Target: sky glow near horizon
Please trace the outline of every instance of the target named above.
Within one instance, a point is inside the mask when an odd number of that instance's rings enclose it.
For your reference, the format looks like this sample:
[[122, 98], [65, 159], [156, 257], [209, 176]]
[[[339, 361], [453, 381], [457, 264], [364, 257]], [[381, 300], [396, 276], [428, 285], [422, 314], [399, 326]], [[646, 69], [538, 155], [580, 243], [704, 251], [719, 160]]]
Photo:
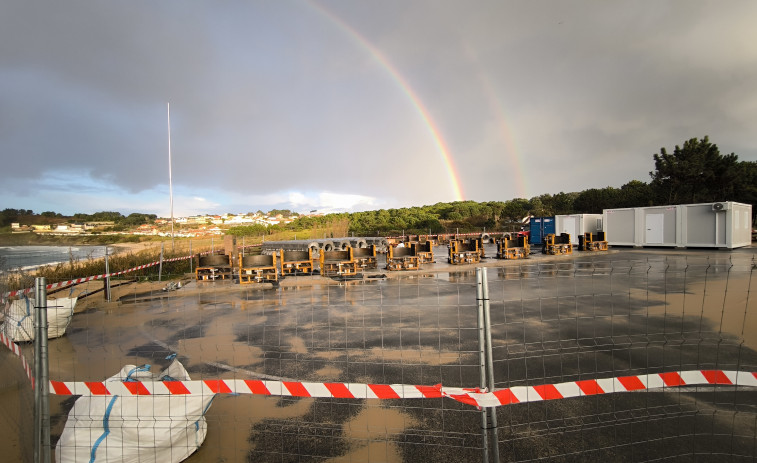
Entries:
[[111, 210], [169, 215], [166, 103], [170, 102], [175, 216], [250, 212], [274, 209], [330, 212], [418, 206], [457, 200], [494, 201], [622, 185], [631, 180], [649, 181], [653, 154], [707, 134], [724, 154], [734, 152], [744, 161], [757, 161], [757, 28], [753, 27], [757, 3], [748, 0], [723, 3], [706, 1], [610, 2], [391, 0], [379, 2], [344, 0], [206, 3], [164, 2], [26, 1], [0, 5], [0, 180], [5, 184], [0, 207], [71, 213]]

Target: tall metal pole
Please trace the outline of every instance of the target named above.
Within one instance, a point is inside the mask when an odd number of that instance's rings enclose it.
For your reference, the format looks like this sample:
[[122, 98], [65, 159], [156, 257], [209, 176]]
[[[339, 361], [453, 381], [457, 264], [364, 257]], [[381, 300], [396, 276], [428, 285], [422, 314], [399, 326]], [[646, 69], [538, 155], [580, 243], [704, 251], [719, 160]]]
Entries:
[[172, 170], [171, 147], [170, 122], [170, 103], [167, 103], [167, 111], [168, 133], [168, 152], [169, 174], [169, 187], [170, 205], [171, 227], [171, 235], [172, 251], [174, 251], [174, 218], [173, 203], [172, 180]]
[[35, 345], [35, 427], [35, 463], [50, 463], [50, 448], [51, 444], [50, 435], [49, 390], [48, 339], [47, 300], [46, 281], [45, 277], [36, 277], [35, 282], [35, 315], [36, 322]]
[[[493, 359], [491, 333], [491, 320], [489, 299], [488, 290], [488, 284], [487, 267], [481, 268], [482, 274], [482, 289], [484, 316], [484, 327], [486, 346], [487, 387], [489, 391], [494, 391]], [[497, 414], [496, 416], [497, 407], [488, 407], [489, 415], [489, 419], [491, 423], [493, 452], [494, 462], [499, 463], [498, 433]]]
[[[477, 282], [476, 294], [478, 310], [478, 317], [479, 357], [480, 379], [480, 386], [482, 389], [486, 388], [485, 353], [484, 313], [483, 278], [481, 268], [476, 268], [476, 284]], [[482, 445], [483, 449], [482, 462], [489, 462], [488, 428], [487, 410], [484, 407], [481, 411], [481, 419]]]
[[108, 248], [106, 245], [105, 250], [105, 273], [106, 275], [104, 283], [105, 300], [108, 302], [111, 302], [111, 293], [109, 265], [109, 259]]

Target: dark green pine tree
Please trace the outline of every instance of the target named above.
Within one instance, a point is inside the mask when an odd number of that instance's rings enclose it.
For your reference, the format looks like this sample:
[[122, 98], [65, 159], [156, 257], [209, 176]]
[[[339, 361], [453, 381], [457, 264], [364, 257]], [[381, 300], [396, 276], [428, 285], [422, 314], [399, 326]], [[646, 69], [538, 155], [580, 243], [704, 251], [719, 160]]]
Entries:
[[684, 143], [682, 148], [677, 145], [672, 153], [668, 153], [663, 147], [658, 155], [654, 153], [655, 171], [649, 173], [652, 178], [651, 184], [659, 204], [679, 204], [731, 200], [734, 193], [734, 183], [739, 174], [737, 154], [721, 155], [717, 146], [709, 141], [708, 135], [702, 139], [692, 138]]

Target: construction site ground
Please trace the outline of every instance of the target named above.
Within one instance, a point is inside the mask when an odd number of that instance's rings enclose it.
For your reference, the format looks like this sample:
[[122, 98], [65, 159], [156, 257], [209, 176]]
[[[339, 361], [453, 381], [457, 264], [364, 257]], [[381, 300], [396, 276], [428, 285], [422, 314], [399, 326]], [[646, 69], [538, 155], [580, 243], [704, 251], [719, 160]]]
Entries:
[[[493, 302], [493, 344], [501, 357], [495, 366], [497, 381], [506, 384], [546, 383], [578, 369], [587, 377], [629, 367], [624, 361], [661, 369], [696, 362], [708, 353], [697, 352], [697, 342], [661, 346], [647, 339], [647, 347], [620, 349], [605, 343], [623, 333], [630, 338], [642, 319], [648, 333], [667, 333], [674, 323], [688, 323], [691, 317], [711, 331], [719, 323], [725, 335], [742, 339], [741, 345], [718, 351], [728, 364], [734, 354], [742, 366], [757, 366], [757, 297], [725, 313], [722, 300], [693, 301], [697, 313], [662, 313], [670, 295], [653, 280], [643, 296], [631, 286], [649, 275], [578, 277], [560, 274], [562, 265], [625, 266], [632, 262], [650, 262], [654, 268], [668, 268], [666, 284], [686, 284], [687, 291], [707, 284], [699, 273], [685, 272], [692, 262], [727, 266], [729, 261], [754, 259], [756, 247], [733, 250], [617, 249], [599, 253], [576, 252], [569, 256], [532, 255], [528, 260], [497, 260], [495, 245], [486, 244], [486, 259], [475, 265], [449, 265], [445, 246], [435, 246], [435, 263], [416, 271], [388, 272], [382, 255], [377, 269], [348, 279], [290, 275], [276, 284], [240, 285], [234, 281], [196, 281], [186, 274], [179, 289], [165, 290], [169, 281], [112, 283], [111, 302], [104, 301], [103, 281], [94, 281], [63, 292], [82, 295], [66, 336], [49, 341], [50, 379], [66, 381], [102, 381], [128, 364], [152, 364], [155, 371], [168, 364], [166, 357], [175, 352], [194, 379], [266, 379], [471, 387], [479, 384], [475, 282], [475, 267], [487, 267]], [[480, 414], [475, 408], [446, 399], [361, 400], [219, 395], [207, 412], [208, 434], [204, 444], [187, 462], [286, 461], [480, 461]], [[502, 407], [500, 413], [502, 460], [548, 459], [556, 455], [575, 460], [639, 461], [689, 453], [700, 446], [727, 454], [754, 456], [755, 440], [738, 436], [757, 436], [755, 415], [756, 391], [730, 389], [715, 393], [694, 390], [667, 394], [631, 393]], [[0, 347], [0, 445], [6, 461], [31, 461], [33, 391], [17, 358]], [[51, 396], [53, 443], [59, 437], [75, 397]], [[607, 293], [606, 282], [626, 297], [627, 322], [609, 312], [618, 301]], [[698, 442], [690, 427], [710, 426], [723, 441]], [[750, 272], [740, 272], [727, 283], [735, 293], [754, 282]], [[565, 310], [577, 331], [570, 335], [549, 321]], [[553, 295], [575, 295], [575, 308], [553, 303]], [[596, 339], [592, 347], [565, 343], [572, 339]], [[34, 346], [25, 343], [21, 349], [31, 358]]]

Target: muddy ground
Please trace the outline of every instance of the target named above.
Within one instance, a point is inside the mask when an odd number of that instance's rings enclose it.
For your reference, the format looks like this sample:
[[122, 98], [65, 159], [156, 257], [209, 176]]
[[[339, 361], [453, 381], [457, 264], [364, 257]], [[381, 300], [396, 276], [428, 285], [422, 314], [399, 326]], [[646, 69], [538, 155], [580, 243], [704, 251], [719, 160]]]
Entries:
[[[473, 387], [479, 384], [475, 266], [448, 266], [442, 247], [436, 248], [437, 263], [419, 272], [368, 272], [358, 279], [343, 281], [317, 276], [288, 277], [275, 286], [184, 280], [180, 290], [163, 292], [164, 283], [131, 283], [112, 288], [111, 302], [104, 302], [102, 292], [81, 298], [66, 336], [50, 341], [50, 378], [58, 380], [103, 380], [127, 364], [151, 364], [154, 371], [169, 363], [164, 357], [176, 352], [193, 379], [272, 378], [330, 382], [393, 383]], [[757, 371], [757, 279], [754, 266], [756, 247], [730, 251], [616, 249], [606, 253], [552, 257], [537, 255], [525, 261], [486, 260], [491, 306], [496, 388], [689, 369], [725, 369]], [[388, 400], [307, 399], [219, 395], [207, 412], [208, 434], [203, 445], [187, 462], [291, 461], [481, 461], [480, 411], [448, 399]], [[614, 394], [498, 408], [500, 450], [503, 461], [640, 461], [662, 459], [751, 460], [757, 447], [757, 392], [743, 388], [710, 387], [669, 391]], [[32, 392], [17, 359], [0, 347], [0, 449], [14, 461], [31, 461]], [[58, 439], [74, 397], [51, 396], [53, 443]], [[76, 289], [83, 295], [103, 287], [100, 281]], [[32, 346], [24, 345], [24, 352], [31, 357]]]

